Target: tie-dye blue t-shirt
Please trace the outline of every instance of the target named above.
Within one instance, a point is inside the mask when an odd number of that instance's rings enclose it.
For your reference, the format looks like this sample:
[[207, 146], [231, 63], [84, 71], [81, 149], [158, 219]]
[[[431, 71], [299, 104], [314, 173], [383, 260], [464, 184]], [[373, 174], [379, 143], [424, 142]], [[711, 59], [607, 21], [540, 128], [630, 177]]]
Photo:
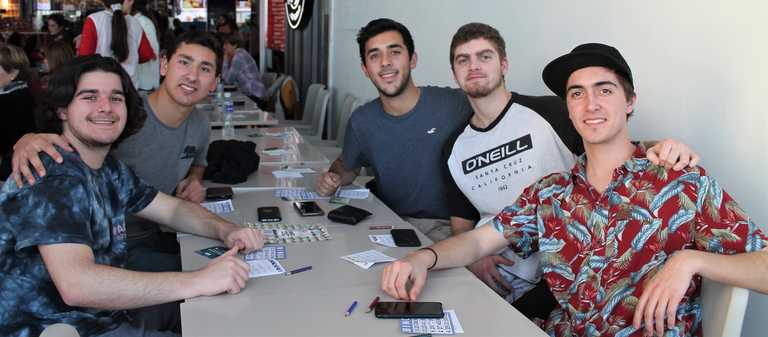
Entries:
[[80, 158], [78, 154], [58, 150], [64, 157], [64, 164], [57, 164], [45, 155], [43, 160], [48, 174], [34, 185], [17, 188], [12, 178], [5, 182], [0, 193], [0, 336], [28, 336], [37, 337], [46, 326], [56, 323], [66, 323], [75, 327], [83, 337], [111, 330], [130, 319], [125, 310], [103, 310], [69, 306], [63, 301], [49, 275], [36, 246], [65, 243], [83, 244], [91, 247], [97, 264], [123, 267], [126, 261], [126, 243], [125, 214], [140, 212], [156, 197], [157, 190], [141, 181], [126, 165], [108, 156], [99, 170], [92, 170]]

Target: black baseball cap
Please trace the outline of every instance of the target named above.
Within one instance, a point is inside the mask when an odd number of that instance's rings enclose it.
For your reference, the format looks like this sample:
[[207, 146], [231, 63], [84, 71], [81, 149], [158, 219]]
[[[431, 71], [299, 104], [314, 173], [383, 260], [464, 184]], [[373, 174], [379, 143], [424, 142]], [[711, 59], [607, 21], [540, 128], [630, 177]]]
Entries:
[[570, 76], [574, 71], [591, 66], [599, 66], [608, 68], [613, 70], [619, 75], [625, 78], [634, 86], [631, 70], [625, 60], [616, 48], [604, 44], [596, 43], [588, 43], [577, 46], [569, 53], [559, 57], [548, 64], [543, 70], [542, 77], [547, 87], [564, 100], [567, 81]]

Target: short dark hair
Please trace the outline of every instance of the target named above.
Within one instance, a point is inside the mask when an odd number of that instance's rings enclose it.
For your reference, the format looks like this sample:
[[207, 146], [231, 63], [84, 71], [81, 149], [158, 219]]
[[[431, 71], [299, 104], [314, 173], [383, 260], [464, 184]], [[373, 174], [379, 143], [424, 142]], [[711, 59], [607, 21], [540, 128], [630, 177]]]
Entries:
[[71, 23], [71, 22], [66, 19], [62, 14], [55, 13], [50, 15], [46, 18], [46, 21], [50, 20], [53, 21], [63, 29], [68, 29]]
[[357, 37], [357, 42], [359, 46], [359, 52], [362, 64], [365, 64], [365, 44], [373, 37], [382, 33], [390, 31], [395, 31], [399, 33], [403, 39], [409, 54], [409, 60], [413, 57], [415, 50], [413, 39], [408, 29], [403, 24], [387, 18], [380, 18], [371, 21], [359, 30]]
[[69, 63], [60, 68], [52, 77], [49, 82], [48, 91], [41, 106], [41, 112], [44, 119], [44, 130], [50, 132], [61, 133], [63, 129], [61, 120], [58, 115], [58, 110], [69, 106], [74, 99], [80, 78], [87, 73], [98, 71], [117, 74], [120, 78], [123, 89], [127, 111], [127, 117], [125, 128], [117, 139], [112, 143], [112, 147], [116, 147], [121, 141], [139, 131], [142, 127], [147, 116], [141, 98], [133, 85], [130, 77], [123, 68], [114, 58], [92, 55], [90, 56], [76, 57]]
[[19, 72], [14, 80], [26, 82], [28, 85], [34, 77], [34, 74], [30, 68], [30, 64], [25, 52], [22, 48], [11, 44], [0, 45], [0, 67], [2, 67], [4, 71], [9, 72], [16, 70]]
[[223, 51], [221, 45], [213, 35], [205, 32], [189, 31], [178, 36], [171, 47], [167, 50], [166, 55], [167, 60], [170, 60], [178, 48], [183, 44], [194, 44], [202, 46], [213, 51], [216, 57], [216, 75], [220, 74], [222, 65], [223, 55]]
[[479, 38], [482, 38], [490, 42], [495, 48], [502, 59], [506, 58], [506, 53], [505, 42], [503, 38], [497, 30], [489, 25], [481, 23], [474, 22], [463, 25], [457, 30], [452, 39], [450, 47], [449, 61], [452, 69], [454, 68], [453, 63], [455, 55], [455, 49], [460, 45]]

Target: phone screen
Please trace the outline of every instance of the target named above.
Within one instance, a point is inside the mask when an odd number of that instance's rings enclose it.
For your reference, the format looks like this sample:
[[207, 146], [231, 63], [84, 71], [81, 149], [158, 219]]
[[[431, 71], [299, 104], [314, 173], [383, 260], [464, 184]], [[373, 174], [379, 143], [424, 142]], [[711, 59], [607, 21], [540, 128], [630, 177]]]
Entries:
[[299, 212], [303, 216], [310, 216], [323, 215], [324, 212], [315, 201], [298, 201], [294, 202], [294, 206]]
[[375, 312], [375, 316], [381, 318], [442, 318], [444, 315], [442, 305], [440, 302], [380, 302], [376, 304]]

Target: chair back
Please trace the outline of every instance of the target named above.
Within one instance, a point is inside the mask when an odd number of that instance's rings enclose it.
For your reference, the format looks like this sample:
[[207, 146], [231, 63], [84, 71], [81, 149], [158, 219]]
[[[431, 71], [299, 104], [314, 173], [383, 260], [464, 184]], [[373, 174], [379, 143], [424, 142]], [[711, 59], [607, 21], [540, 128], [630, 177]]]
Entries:
[[296, 116], [299, 110], [299, 94], [294, 80], [289, 76], [287, 76], [281, 85], [280, 94], [280, 99], [278, 100], [281, 109], [276, 107], [276, 111], [278, 120], [284, 120]]
[[314, 133], [310, 136], [314, 136], [322, 140], [323, 131], [325, 130], [326, 118], [328, 104], [330, 97], [330, 91], [322, 88], [318, 91], [313, 111], [313, 117], [311, 127]]
[[749, 296], [749, 291], [746, 289], [727, 285], [708, 279], [703, 279], [701, 293], [702, 317], [702, 327], [703, 337], [719, 337], [740, 336]]
[[343, 147], [344, 143], [344, 139], [348, 122], [351, 115], [353, 111], [359, 107], [359, 100], [354, 95], [348, 94], [345, 98], [339, 119], [338, 128], [336, 134], [337, 135], [336, 139], [338, 146]]
[[306, 97], [303, 108], [303, 113], [301, 117], [302, 123], [308, 124], [313, 121], [314, 117], [313, 116], [318, 95], [318, 90], [325, 89], [325, 85], [318, 83], [313, 83], [308, 87]]

